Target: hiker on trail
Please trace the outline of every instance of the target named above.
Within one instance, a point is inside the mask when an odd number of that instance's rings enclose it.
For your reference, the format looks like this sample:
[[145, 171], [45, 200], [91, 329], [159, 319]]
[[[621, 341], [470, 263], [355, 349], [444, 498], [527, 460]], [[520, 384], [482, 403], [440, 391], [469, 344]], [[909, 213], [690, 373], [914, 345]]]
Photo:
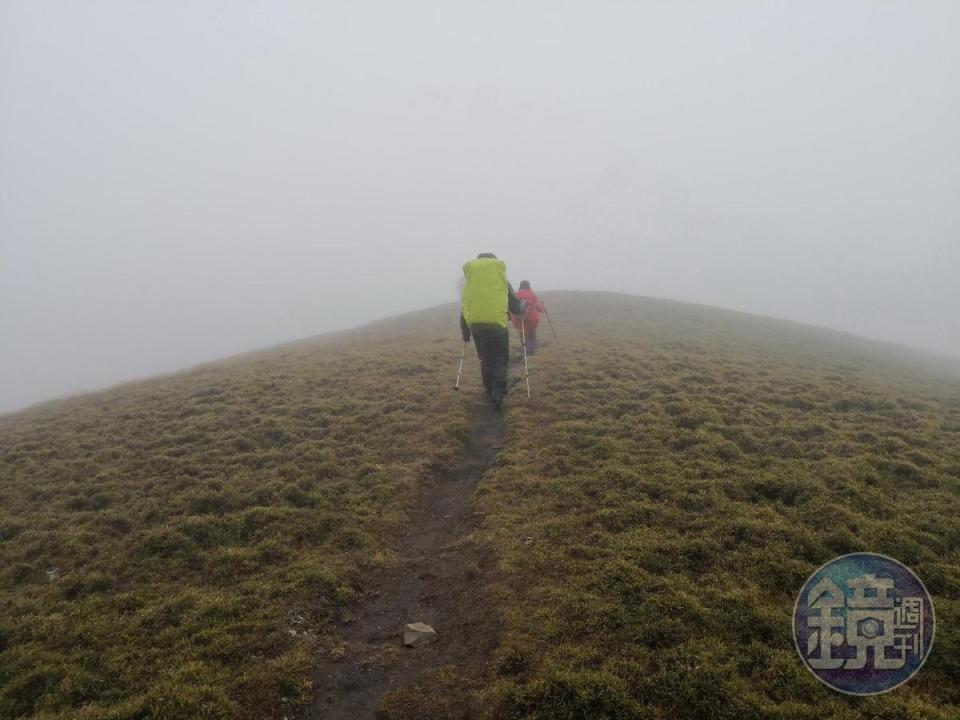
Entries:
[[463, 267], [465, 281], [460, 324], [464, 343], [473, 338], [480, 362], [483, 383], [486, 394], [496, 408], [500, 410], [507, 391], [507, 378], [509, 358], [509, 334], [507, 328], [508, 313], [521, 314], [525, 309], [506, 279], [506, 264], [491, 253], [482, 253], [475, 259], [467, 262]]
[[516, 295], [526, 306], [525, 314], [512, 314], [512, 323], [519, 334], [524, 333], [520, 336], [525, 337], [527, 354], [531, 356], [535, 352], [537, 343], [536, 334], [541, 312], [545, 312], [545, 307], [531, 288], [528, 280], [522, 280]]

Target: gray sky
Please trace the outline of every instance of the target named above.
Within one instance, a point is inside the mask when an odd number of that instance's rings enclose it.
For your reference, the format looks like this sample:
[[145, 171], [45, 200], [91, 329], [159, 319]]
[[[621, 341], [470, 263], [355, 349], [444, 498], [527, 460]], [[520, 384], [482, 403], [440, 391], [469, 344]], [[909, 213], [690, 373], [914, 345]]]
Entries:
[[220, 356], [453, 300], [460, 264], [480, 250], [505, 258], [513, 281], [528, 277], [536, 288], [606, 289], [702, 302], [808, 322], [960, 356], [960, 3], [915, 0], [823, 2], [381, 2], [98, 1], [0, 0], [0, 412], [58, 395], [179, 368]]

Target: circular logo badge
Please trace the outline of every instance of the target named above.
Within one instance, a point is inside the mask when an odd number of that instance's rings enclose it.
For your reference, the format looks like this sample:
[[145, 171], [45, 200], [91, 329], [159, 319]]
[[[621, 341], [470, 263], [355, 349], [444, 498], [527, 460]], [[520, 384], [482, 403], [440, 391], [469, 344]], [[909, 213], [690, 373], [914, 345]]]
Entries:
[[805, 583], [797, 598], [793, 618], [793, 630], [796, 647], [805, 665], [818, 679], [837, 691], [858, 695], [872, 695], [889, 691], [905, 682], [919, 670], [928, 656], [934, 640], [935, 622], [933, 605], [925, 586], [909, 568], [892, 558], [872, 553], [854, 553], [835, 558], [817, 569]]

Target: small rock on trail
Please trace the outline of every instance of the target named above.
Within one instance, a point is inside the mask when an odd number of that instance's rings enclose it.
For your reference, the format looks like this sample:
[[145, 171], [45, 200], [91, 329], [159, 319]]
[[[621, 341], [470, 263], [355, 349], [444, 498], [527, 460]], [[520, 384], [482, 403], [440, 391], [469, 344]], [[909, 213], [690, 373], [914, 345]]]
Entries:
[[438, 637], [436, 632], [433, 627], [421, 622], [406, 624], [403, 631], [403, 642], [406, 647], [413, 648], [423, 647], [437, 641]]

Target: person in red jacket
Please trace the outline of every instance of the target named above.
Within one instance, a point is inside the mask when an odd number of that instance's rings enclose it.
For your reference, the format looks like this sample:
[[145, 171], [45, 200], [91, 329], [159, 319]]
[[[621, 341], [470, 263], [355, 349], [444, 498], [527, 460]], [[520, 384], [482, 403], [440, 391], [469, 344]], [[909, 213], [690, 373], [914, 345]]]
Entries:
[[545, 311], [545, 307], [531, 288], [530, 283], [524, 279], [520, 284], [516, 296], [526, 305], [524, 314], [512, 314], [512, 321], [518, 333], [521, 333], [521, 322], [522, 324], [522, 331], [525, 335], [527, 354], [530, 355], [534, 354], [536, 347], [536, 332], [540, 318], [540, 313]]

